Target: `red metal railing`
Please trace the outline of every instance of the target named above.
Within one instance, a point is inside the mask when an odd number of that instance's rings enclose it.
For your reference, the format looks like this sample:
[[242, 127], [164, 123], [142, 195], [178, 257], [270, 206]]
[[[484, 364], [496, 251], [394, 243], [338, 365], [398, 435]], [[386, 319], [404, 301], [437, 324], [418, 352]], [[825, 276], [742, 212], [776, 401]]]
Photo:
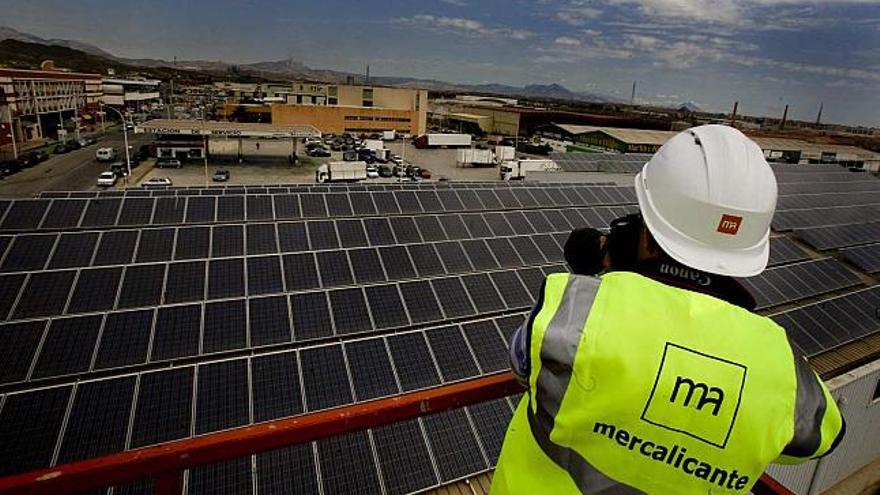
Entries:
[[[491, 376], [291, 418], [278, 420], [96, 458], [16, 475], [0, 479], [0, 494], [48, 493], [55, 494], [72, 494], [103, 487], [123, 484], [152, 477], [157, 495], [179, 495], [182, 487], [182, 473], [188, 469], [364, 429], [372, 428], [522, 392], [522, 388], [510, 373], [500, 373]], [[765, 474], [752, 490], [757, 495], [794, 495], [780, 484]]]

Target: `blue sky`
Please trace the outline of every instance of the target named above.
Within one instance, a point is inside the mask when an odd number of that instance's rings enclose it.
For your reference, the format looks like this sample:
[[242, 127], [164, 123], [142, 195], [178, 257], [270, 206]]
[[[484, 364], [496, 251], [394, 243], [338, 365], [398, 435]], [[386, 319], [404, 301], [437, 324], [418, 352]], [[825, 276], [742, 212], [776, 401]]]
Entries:
[[560, 83], [572, 89], [628, 98], [633, 79], [638, 81], [638, 100], [645, 103], [677, 104], [691, 99], [706, 110], [728, 111], [736, 99], [744, 113], [779, 116], [787, 102], [794, 117], [814, 120], [820, 102], [824, 102], [823, 121], [880, 126], [880, 0], [374, 0], [326, 0], [319, 2], [268, 0], [190, 0], [135, 2], [115, 0], [31, 1], [17, 3], [1, 23], [39, 36], [87, 40], [119, 56], [191, 59], [220, 59], [237, 63], [292, 58], [313, 67], [360, 71], [369, 63], [373, 74], [424, 77], [464, 83], [498, 82], [514, 85]]

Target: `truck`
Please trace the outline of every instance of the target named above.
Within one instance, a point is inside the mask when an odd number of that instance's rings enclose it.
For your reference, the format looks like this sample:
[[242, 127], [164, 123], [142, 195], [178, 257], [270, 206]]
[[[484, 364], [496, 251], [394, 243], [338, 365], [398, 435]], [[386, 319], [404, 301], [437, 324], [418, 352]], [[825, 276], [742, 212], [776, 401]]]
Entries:
[[383, 140], [392, 140], [390, 141], [396, 140], [397, 136], [395, 130], [387, 130], [382, 132]]
[[541, 159], [523, 159], [519, 160], [514, 160], [503, 162], [500, 168], [500, 178], [505, 181], [510, 180], [524, 180], [529, 172], [538, 172], [557, 171], [558, 167], [553, 160]]
[[492, 150], [476, 149], [459, 149], [457, 152], [457, 162], [460, 167], [470, 166], [479, 167], [490, 167], [495, 165], [495, 156]]
[[470, 147], [472, 143], [471, 135], [467, 134], [424, 134], [415, 138], [414, 143], [415, 147], [420, 149], [431, 148], [464, 147]]
[[516, 159], [515, 158], [515, 148], [512, 146], [497, 145], [495, 148], [496, 161], [502, 162]]
[[353, 182], [367, 179], [366, 163], [362, 161], [338, 161], [336, 162], [330, 162], [320, 165], [316, 171], [316, 182], [320, 183], [346, 181]]
[[379, 139], [365, 139], [363, 143], [365, 148], [373, 151], [380, 150], [384, 148], [384, 142]]

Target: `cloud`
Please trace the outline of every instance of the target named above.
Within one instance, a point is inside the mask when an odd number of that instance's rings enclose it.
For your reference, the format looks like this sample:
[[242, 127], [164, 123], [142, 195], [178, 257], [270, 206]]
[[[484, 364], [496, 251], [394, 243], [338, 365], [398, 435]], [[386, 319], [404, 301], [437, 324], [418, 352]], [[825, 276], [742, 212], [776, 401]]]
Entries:
[[404, 17], [393, 19], [394, 23], [436, 30], [456, 32], [469, 36], [478, 37], [504, 38], [516, 40], [525, 40], [535, 35], [532, 31], [503, 27], [490, 27], [477, 20], [461, 18], [421, 14], [410, 17]]
[[563, 36], [555, 38], [555, 42], [557, 45], [572, 46], [577, 46], [581, 45], [581, 41], [575, 38]]
[[730, 0], [608, 0], [610, 4], [629, 7], [630, 6], [636, 7], [643, 16], [650, 18], [669, 19], [677, 21], [687, 20], [703, 22], [713, 24], [733, 24], [743, 17], [741, 2]]
[[439, 0], [442, 2], [451, 5], [459, 7], [464, 7], [468, 5], [464, 0]]
[[573, 26], [581, 26], [585, 25], [590, 21], [599, 17], [603, 12], [597, 8], [577, 5], [565, 8], [564, 8], [556, 12], [556, 19], [566, 24]]

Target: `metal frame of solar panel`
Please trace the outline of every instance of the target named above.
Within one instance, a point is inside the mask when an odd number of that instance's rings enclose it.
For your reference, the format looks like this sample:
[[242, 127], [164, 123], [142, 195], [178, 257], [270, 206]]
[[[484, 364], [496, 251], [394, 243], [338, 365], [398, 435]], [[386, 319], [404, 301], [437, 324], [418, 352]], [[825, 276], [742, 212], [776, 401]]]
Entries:
[[[8, 473], [390, 395], [508, 369], [507, 341], [538, 294], [543, 276], [563, 269], [561, 247], [571, 227], [604, 227], [613, 218], [636, 210], [633, 188], [582, 184], [460, 183], [396, 185], [284, 185], [46, 194], [51, 199], [1, 202], [0, 284], [0, 395], [0, 463]], [[438, 415], [192, 470], [186, 478], [190, 493], [219, 489], [250, 491], [344, 490], [356, 483], [361, 492], [409, 493], [437, 486], [494, 467], [514, 401], [502, 399]], [[764, 308], [794, 308], [772, 315], [789, 333], [795, 347], [812, 356], [879, 331], [880, 327], [863, 309], [880, 303], [880, 292], [834, 258], [819, 259], [791, 237], [772, 236], [770, 267], [763, 275], [742, 281]], [[809, 172], [817, 181], [833, 180], [826, 191], [799, 177], [808, 173], [781, 169], [781, 215], [821, 209], [864, 208], [877, 192], [871, 180], [842, 179], [839, 167]], [[795, 236], [834, 248], [872, 242], [871, 224], [795, 230]], [[865, 267], [876, 245], [837, 253], [856, 267]], [[841, 183], [858, 185], [859, 195], [842, 195]], [[100, 442], [89, 441], [101, 426], [107, 429]], [[118, 493], [142, 490], [140, 483], [117, 489]], [[644, 157], [616, 158], [627, 167]], [[40, 303], [31, 294], [56, 294]], [[83, 419], [100, 416], [102, 425]]]

